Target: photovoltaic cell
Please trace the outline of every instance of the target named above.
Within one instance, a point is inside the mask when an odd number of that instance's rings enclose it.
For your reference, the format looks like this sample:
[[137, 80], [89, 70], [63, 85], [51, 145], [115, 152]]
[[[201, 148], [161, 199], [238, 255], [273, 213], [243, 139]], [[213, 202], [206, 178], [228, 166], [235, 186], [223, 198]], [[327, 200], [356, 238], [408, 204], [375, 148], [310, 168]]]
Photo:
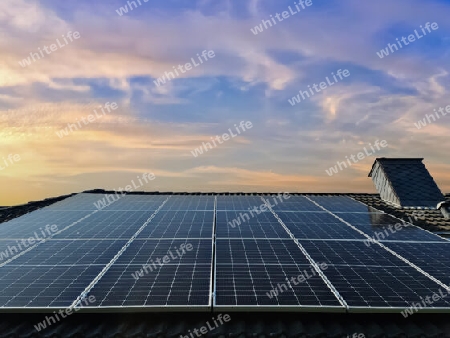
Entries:
[[57, 230], [61, 230], [89, 214], [87, 211], [61, 211], [39, 210], [0, 224], [0, 238], [6, 239], [9, 238], [19, 239], [24, 238], [29, 238], [35, 236], [35, 232], [39, 237], [43, 237], [42, 232], [46, 233], [45, 226], [48, 225], [57, 225]]
[[[135, 240], [125, 252], [115, 263], [95, 286], [90, 294], [95, 296], [100, 301], [93, 307], [102, 306], [154, 306], [208, 306], [210, 301], [212, 250], [212, 240], [178, 240]], [[183, 252], [181, 248], [182, 243], [186, 246], [191, 245], [192, 250]], [[142, 265], [146, 263], [146, 269]]]
[[319, 204], [326, 209], [334, 213], [337, 212], [376, 212], [376, 210], [360, 202], [354, 200], [349, 197], [345, 196], [310, 196], [309, 198]]
[[216, 242], [217, 250], [216, 254], [217, 258], [217, 264], [249, 265], [258, 264], [266, 265], [270, 264], [274, 265], [284, 265], [288, 264], [293, 265], [301, 264], [309, 266], [309, 262], [297, 246], [292, 239], [284, 240], [240, 239], [218, 239]]
[[182, 195], [179, 196], [175, 195], [170, 197], [169, 201], [163, 206], [162, 211], [169, 211], [186, 210], [193, 211], [210, 210], [214, 210], [214, 200], [215, 200], [214, 196], [206, 196], [202, 195], [198, 196]]
[[93, 211], [97, 209], [94, 203], [101, 199], [105, 195], [97, 194], [81, 193], [74, 196], [72, 196], [42, 209], [42, 210], [67, 211]]
[[[126, 243], [126, 240], [50, 240], [40, 244], [31, 251], [24, 254], [15, 259], [10, 265], [60, 266], [65, 265], [97, 265], [105, 266]], [[15, 247], [18, 248], [18, 243]]]
[[[271, 207], [278, 213], [280, 211], [308, 212], [322, 212], [323, 210], [315, 204], [303, 196], [291, 196], [287, 199], [283, 199], [277, 204]], [[270, 200], [270, 198], [265, 197], [266, 199]], [[270, 202], [272, 206], [274, 202]]]
[[[329, 266], [324, 272], [328, 278], [348, 304], [351, 309], [357, 307], [372, 308], [376, 307], [389, 308], [408, 308], [414, 303], [419, 303], [428, 296], [430, 297], [440, 289], [439, 285], [410, 266], [398, 266], [394, 267], [388, 266], [353, 266], [340, 265], [336, 266]], [[437, 308], [439, 307], [450, 308], [450, 302], [445, 299], [434, 303], [431, 307]]]
[[382, 243], [423, 270], [441, 281], [447, 285], [450, 285], [450, 241], [445, 241], [441, 243], [395, 243], [382, 241]]
[[259, 208], [264, 203], [260, 196], [248, 196], [233, 195], [229, 196], [217, 196], [217, 211], [231, 211], [235, 210], [240, 211], [247, 211], [255, 207]]
[[[411, 302], [420, 302], [422, 297], [430, 296], [439, 290], [439, 285], [409, 265], [374, 243], [368, 247], [361, 242], [344, 242], [314, 241], [300, 240], [301, 244], [315, 261], [327, 263], [328, 268], [323, 272], [347, 303], [350, 308], [355, 307], [409, 307]], [[434, 304], [435, 307], [447, 307], [450, 303], [444, 301]]]
[[401, 221], [389, 215], [381, 213], [340, 213], [338, 216], [355, 227], [362, 231], [366, 234], [378, 240], [392, 240], [415, 241], [427, 241], [446, 242], [446, 240], [439, 236], [426, 231], [420, 228]]
[[306, 213], [290, 212], [277, 212], [277, 214], [295, 238], [302, 239], [365, 239], [364, 236], [330, 214], [325, 212], [310, 212]]
[[[216, 307], [238, 306], [242, 307], [263, 306], [277, 307], [278, 306], [291, 306], [297, 309], [308, 306], [313, 307], [331, 307], [340, 308], [341, 306], [339, 302], [320, 277], [316, 275], [312, 277], [311, 266], [309, 265], [273, 265], [269, 266], [249, 264], [250, 265], [229, 265], [218, 265], [216, 276]], [[305, 276], [305, 272], [311, 276], [301, 283], [286, 282], [299, 276]], [[280, 292], [279, 288], [284, 291]]]
[[214, 215], [214, 211], [186, 211], [168, 211], [159, 213], [155, 216], [150, 224], [139, 234], [138, 238], [212, 238]]
[[110, 307], [133, 306], [140, 307], [144, 306], [151, 307], [178, 306], [176, 307], [189, 306], [199, 306], [208, 307], [210, 300], [210, 287], [211, 265], [171, 265], [167, 264], [152, 273], [146, 274], [136, 280], [133, 276], [137, 271], [137, 267], [133, 265], [124, 266], [120, 265], [113, 265], [101, 280], [93, 289], [90, 294], [94, 296], [98, 301], [91, 307]]
[[[340, 307], [340, 303], [323, 281], [316, 273], [303, 254], [293, 240], [275, 240], [219, 239], [216, 242], [216, 306], [280, 306], [321, 306]], [[290, 283], [291, 279], [303, 274], [305, 270], [311, 276], [300, 283]], [[276, 291], [279, 286], [284, 292]]]
[[402, 261], [378, 245], [372, 244], [368, 246], [363, 241], [320, 241], [300, 240], [300, 243], [312, 258], [317, 262], [324, 262], [330, 265], [349, 265], [372, 266], [402, 266], [407, 264]]
[[127, 249], [115, 263], [115, 265], [136, 265], [140, 268], [145, 264], [151, 265], [155, 271], [162, 265], [165, 265], [164, 261], [164, 257], [166, 257], [167, 264], [189, 264], [211, 264], [212, 258], [212, 239], [153, 239], [151, 240], [135, 240]]
[[152, 195], [123, 195], [119, 193], [115, 194], [98, 195], [98, 200], [95, 202], [97, 206], [106, 206], [100, 210], [107, 211], [145, 211], [143, 212], [155, 211], [163, 202], [168, 196]]
[[5, 308], [12, 308], [35, 307], [44, 308], [51, 307], [68, 308], [81, 293], [90, 282], [99, 274], [103, 267], [101, 265], [49, 266], [44, 266], [10, 265], [9, 264], [0, 268], [0, 309]]
[[248, 213], [246, 217], [243, 212], [235, 211], [229, 211], [227, 212], [217, 211], [217, 219], [216, 230], [217, 238], [289, 238], [289, 236], [285, 230], [271, 212], [263, 212], [258, 215], [255, 212], [253, 217]]
[[135, 210], [126, 212], [122, 211], [99, 211], [88, 218], [80, 222], [75, 226], [68, 229], [54, 237], [56, 239], [100, 239], [104, 238], [113, 239], [119, 239], [119, 238], [128, 240], [152, 215], [154, 211], [136, 211]]

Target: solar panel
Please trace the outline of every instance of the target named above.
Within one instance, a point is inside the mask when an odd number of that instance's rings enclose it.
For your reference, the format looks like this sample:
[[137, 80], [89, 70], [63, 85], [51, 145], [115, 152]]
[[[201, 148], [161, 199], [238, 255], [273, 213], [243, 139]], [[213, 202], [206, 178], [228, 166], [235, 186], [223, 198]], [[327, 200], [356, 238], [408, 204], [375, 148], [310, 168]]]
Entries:
[[130, 211], [126, 212], [122, 211], [104, 211], [102, 210], [86, 219], [79, 222], [76, 226], [66, 230], [53, 237], [56, 239], [100, 239], [104, 238], [115, 239], [119, 239], [119, 238], [128, 240], [145, 222], [152, 215], [153, 211], [144, 212], [138, 211]]
[[319, 212], [323, 211], [322, 209], [312, 202], [303, 196], [291, 196], [287, 199], [275, 199], [279, 203], [275, 205], [272, 195], [272, 202], [270, 197], [266, 197], [270, 202], [274, 211], [278, 212], [282, 211], [307, 212]]
[[170, 200], [163, 206], [162, 211], [175, 210], [175, 211], [180, 210], [198, 211], [205, 210], [214, 210], [214, 206], [215, 196], [201, 196], [203, 195], [198, 196], [180, 195], [181, 196], [174, 195], [176, 196], [171, 196]]
[[57, 232], [85, 217], [90, 214], [89, 212], [69, 211], [38, 210], [7, 222], [0, 224], [0, 238], [17, 238], [15, 239], [24, 238], [28, 238], [34, 236], [35, 231], [39, 237], [48, 237], [54, 233], [51, 229], [49, 233], [47, 225], [56, 225]]
[[230, 211], [232, 210], [237, 211], [247, 211], [254, 208], [254, 207], [258, 207], [264, 204], [260, 196], [242, 196], [239, 195], [235, 196], [217, 196], [217, 211]]
[[212, 238], [214, 214], [214, 211], [195, 211], [189, 210], [173, 211], [169, 211], [158, 213], [152, 221], [140, 234], [137, 238]]
[[382, 241], [383, 244], [411, 262], [431, 275], [435, 277], [447, 285], [450, 285], [450, 241], [444, 241], [439, 243], [433, 242], [424, 243], [418, 242], [409, 243], [401, 242], [395, 243]]
[[[94, 295], [97, 301], [88, 307], [93, 311], [120, 311], [126, 308], [142, 311], [183, 310], [209, 311], [215, 308], [219, 311], [287, 309], [293, 311], [400, 311], [447, 286], [450, 282], [448, 271], [450, 267], [450, 242], [417, 227], [403, 227], [395, 232], [391, 230], [399, 220], [345, 196], [298, 195], [276, 201], [278, 195], [154, 195], [80, 194], [0, 225], [0, 311], [15, 309], [49, 309], [66, 308], [78, 303], [83, 297]], [[426, 309], [450, 311], [450, 301], [442, 299]], [[58, 226], [48, 237], [38, 239], [48, 224]], [[22, 248], [21, 243], [33, 238], [33, 244]], [[295, 284], [296, 277], [303, 280]]]
[[[321, 306], [336, 310], [343, 309], [340, 303], [311, 265], [307, 259], [292, 240], [220, 239], [217, 241], [216, 260], [216, 292], [215, 307], [222, 309], [227, 309], [231, 306], [243, 308], [254, 306], [273, 306], [292, 307], [298, 310]], [[301, 283], [294, 279], [295, 283], [290, 280], [306, 273], [312, 276]]]
[[7, 264], [1, 267], [0, 284], [0, 309], [5, 308], [68, 308], [81, 293], [90, 282], [99, 274], [102, 269], [102, 265], [81, 265], [49, 266], [28, 266]]
[[324, 212], [311, 212], [307, 213], [289, 212], [277, 212], [278, 216], [283, 222], [295, 238], [302, 239], [300, 238], [317, 239], [365, 239], [364, 235], [359, 233], [328, 213]]
[[248, 213], [236, 211], [217, 211], [217, 217], [216, 234], [217, 238], [289, 238], [289, 236], [274, 216], [269, 212], [261, 212], [259, 215], [254, 213], [253, 217]]
[[287, 308], [297, 311], [305, 311], [320, 308], [324, 311], [344, 311], [338, 300], [327, 287], [322, 279], [316, 275], [307, 279], [301, 283], [288, 282], [291, 278], [305, 275], [305, 270], [312, 274], [310, 265], [273, 265], [269, 267], [262, 265], [254, 265], [250, 263], [246, 265], [218, 265], [216, 275], [216, 295], [214, 307], [221, 311], [263, 310], [282, 308]]
[[334, 213], [339, 212], [376, 212], [376, 210], [360, 202], [354, 200], [349, 197], [345, 196], [312, 196], [307, 198], [317, 203], [321, 206]]
[[[338, 266], [330, 266], [325, 272], [327, 277], [346, 301], [349, 307], [349, 311], [355, 312], [362, 311], [362, 312], [373, 311], [377, 308], [381, 308], [385, 311], [396, 311], [400, 312], [399, 309], [408, 308], [414, 303], [419, 303], [428, 296], [430, 297], [440, 289], [440, 286], [424, 275], [411, 267], [406, 265], [402, 266], [366, 266], [340, 265]], [[450, 302], [445, 299], [435, 303], [429, 308], [450, 308]]]
[[446, 240], [439, 236], [407, 223], [401, 221], [389, 215], [382, 213], [341, 213], [336, 214], [345, 221], [351, 223], [352, 225], [371, 237], [381, 240], [426, 241], [446, 242]]
[[159, 240], [135, 240], [94, 287], [90, 293], [95, 296], [98, 302], [90, 307], [112, 306], [117, 307], [130, 306], [132, 307], [197, 306], [210, 307], [210, 301], [212, 250], [212, 241], [204, 239], [200, 240], [187, 239], [183, 240], [175, 239]]

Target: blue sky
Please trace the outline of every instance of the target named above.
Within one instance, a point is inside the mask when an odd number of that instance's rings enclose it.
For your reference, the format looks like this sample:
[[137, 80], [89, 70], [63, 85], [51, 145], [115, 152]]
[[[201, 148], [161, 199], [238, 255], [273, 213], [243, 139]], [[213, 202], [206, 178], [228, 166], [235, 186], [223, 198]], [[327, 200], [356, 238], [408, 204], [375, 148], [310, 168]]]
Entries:
[[[367, 175], [375, 157], [425, 157], [425, 163], [443, 191], [450, 192], [450, 160], [445, 146], [449, 139], [450, 114], [419, 129], [414, 125], [435, 109], [450, 104], [448, 92], [450, 43], [450, 1], [383, 0], [375, 2], [351, 0], [337, 1], [312, 1], [312, 5], [256, 35], [250, 30], [269, 17], [294, 6], [294, 1], [265, 0], [235, 1], [149, 1], [120, 16], [117, 12], [127, 1], [54, 1], [3, 0], [0, 5], [0, 162], [10, 154], [19, 154], [21, 159], [0, 171], [0, 183], [8, 193], [0, 197], [0, 205], [9, 204], [95, 188], [115, 189], [129, 183], [138, 173], [153, 172], [157, 178], [141, 190], [180, 191], [287, 191], [310, 192], [375, 192]], [[348, 69], [351, 75], [292, 107], [287, 100], [340, 69]], [[251, 121], [254, 127], [196, 158], [191, 152], [216, 135], [221, 135], [241, 121]], [[327, 175], [326, 170], [377, 140], [386, 140], [389, 146], [332, 176]], [[215, 57], [159, 87], [153, 82], [175, 66], [186, 63], [204, 50], [214, 50]], [[397, 39], [408, 35], [428, 23], [436, 22], [440, 28], [381, 59], [376, 53]], [[62, 138], [56, 133], [108, 102], [116, 102], [120, 108]], [[23, 68], [19, 62], [70, 32], [80, 32], [80, 38]]]

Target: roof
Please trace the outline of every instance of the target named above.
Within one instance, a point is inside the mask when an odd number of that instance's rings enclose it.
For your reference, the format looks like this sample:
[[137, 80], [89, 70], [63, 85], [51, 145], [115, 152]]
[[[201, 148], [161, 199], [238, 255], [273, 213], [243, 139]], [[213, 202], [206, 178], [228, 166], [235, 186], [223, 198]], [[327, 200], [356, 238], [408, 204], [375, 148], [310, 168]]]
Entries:
[[[447, 315], [416, 314], [406, 319], [399, 314], [384, 315], [362, 314], [357, 315], [333, 314], [238, 313], [230, 313], [231, 320], [228, 324], [219, 326], [201, 337], [301, 337], [333, 337], [337, 338], [348, 337], [358, 337], [361, 333], [366, 337], [450, 337], [450, 325]], [[80, 314], [69, 317], [59, 323], [50, 327], [37, 336], [34, 326], [44, 319], [44, 315], [7, 315], [2, 315], [0, 322], [0, 337], [24, 337], [73, 338], [83, 337], [90, 338], [116, 338], [171, 337], [176, 338], [184, 336], [190, 338], [189, 332], [206, 325], [207, 320], [212, 323], [212, 317], [217, 317], [217, 313], [213, 314], [179, 314], [175, 313], [165, 314]]]
[[[450, 324], [447, 314], [434, 314], [418, 313], [405, 319], [399, 313], [387, 314], [360, 314], [348, 313], [344, 314], [316, 313], [238, 313], [234, 312], [230, 314], [232, 320], [227, 324], [207, 333], [205, 337], [344, 337], [362, 334], [366, 337], [450, 337]], [[79, 313], [66, 319], [38, 334], [33, 326], [45, 319], [45, 314], [2, 314], [0, 320], [0, 337], [62, 337], [66, 338], [77, 337], [183, 337], [193, 338], [188, 335], [194, 328], [199, 328], [212, 319], [218, 313], [159, 313], [95, 314]], [[334, 194], [303, 194], [301, 195], [342, 196], [349, 196], [379, 210], [405, 220], [419, 210], [423, 211], [423, 216], [413, 223], [433, 232], [450, 232], [450, 220], [446, 220], [438, 210], [431, 208], [396, 208], [383, 201], [378, 194]], [[73, 195], [68, 195], [8, 208], [0, 210], [0, 223], [52, 204]], [[253, 195], [257, 193], [233, 193], [227, 192], [219, 193], [133, 192], [132, 194], [144, 194], [155, 195], [162, 194], [185, 195]], [[103, 194], [112, 192], [98, 189], [86, 192]], [[445, 198], [450, 202], [450, 194]]]

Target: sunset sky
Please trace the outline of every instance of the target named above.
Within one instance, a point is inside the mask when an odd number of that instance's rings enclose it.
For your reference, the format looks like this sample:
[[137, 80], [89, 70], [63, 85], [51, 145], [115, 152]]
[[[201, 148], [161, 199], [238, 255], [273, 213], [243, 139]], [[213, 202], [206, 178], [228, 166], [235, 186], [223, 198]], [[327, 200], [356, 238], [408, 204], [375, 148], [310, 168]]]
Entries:
[[[450, 0], [382, 0], [312, 0], [312, 5], [255, 35], [250, 29], [294, 6], [294, 0], [150, 0], [125, 13], [117, 14], [120, 7], [128, 6], [125, 0], [55, 1], [0, 0], [0, 207], [96, 188], [119, 189], [145, 173], [154, 173], [155, 179], [138, 189], [147, 191], [348, 192], [375, 192], [371, 179], [367, 177], [375, 157], [425, 157], [425, 164], [443, 192], [450, 193], [450, 159], [448, 145], [450, 134], [450, 113], [419, 129], [414, 125], [436, 109], [450, 105]], [[325, 171], [378, 140], [385, 140], [388, 146], [332, 176]], [[419, 29], [427, 23], [437, 22], [439, 28], [381, 59], [376, 53]], [[287, 100], [330, 77], [339, 70], [348, 70], [351, 75], [293, 106]], [[253, 127], [196, 157], [191, 153], [204, 142], [235, 129], [241, 121], [250, 121]], [[176, 67], [197, 60], [202, 51], [213, 51], [215, 56], [158, 87], [154, 81]], [[116, 103], [117, 107], [85, 124], [81, 121], [107, 103]], [[78, 121], [82, 127], [61, 138], [57, 132]], [[42, 54], [27, 66], [22, 62], [40, 49]], [[79, 32], [79, 38], [68, 39], [68, 32]], [[49, 54], [42, 49], [53, 44], [57, 46]]]

